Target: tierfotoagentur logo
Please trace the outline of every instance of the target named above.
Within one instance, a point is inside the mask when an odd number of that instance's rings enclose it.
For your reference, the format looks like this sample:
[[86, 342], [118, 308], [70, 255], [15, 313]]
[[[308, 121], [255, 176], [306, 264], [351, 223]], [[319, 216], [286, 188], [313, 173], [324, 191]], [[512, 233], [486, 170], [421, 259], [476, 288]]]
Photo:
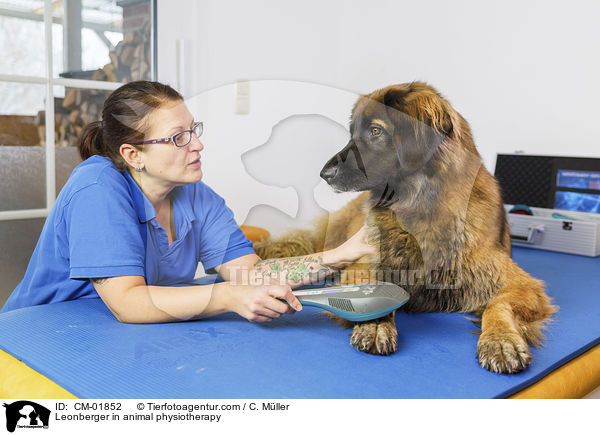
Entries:
[[23, 429], [31, 429], [40, 428], [47, 429], [49, 424], [50, 410], [34, 402], [22, 400], [22, 401], [13, 402], [12, 404], [2, 404], [6, 409], [6, 427], [9, 432], [14, 432], [16, 428]]

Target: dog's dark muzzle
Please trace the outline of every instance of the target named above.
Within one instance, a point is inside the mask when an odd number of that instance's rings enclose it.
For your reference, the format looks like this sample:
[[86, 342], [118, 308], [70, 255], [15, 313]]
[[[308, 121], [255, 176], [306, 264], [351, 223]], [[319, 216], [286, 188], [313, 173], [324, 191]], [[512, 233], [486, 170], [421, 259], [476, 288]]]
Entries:
[[[335, 178], [340, 176], [342, 171], [342, 166], [344, 166], [344, 172], [355, 170], [359, 170], [366, 178], [366, 170], [360, 152], [356, 143], [353, 139], [349, 141], [345, 148], [331, 158], [324, 166], [320, 174], [321, 177], [330, 184]], [[348, 162], [349, 156], [353, 157], [352, 161]]]
[[346, 191], [363, 190], [367, 181], [367, 173], [358, 147], [355, 141], [351, 140], [345, 148], [331, 158], [325, 165], [320, 173], [321, 178], [327, 182], [330, 186], [339, 191]]
[[339, 170], [339, 160], [337, 154], [331, 159], [329, 160], [323, 168], [320, 173], [320, 177], [324, 180], [329, 183], [334, 179], [337, 174]]

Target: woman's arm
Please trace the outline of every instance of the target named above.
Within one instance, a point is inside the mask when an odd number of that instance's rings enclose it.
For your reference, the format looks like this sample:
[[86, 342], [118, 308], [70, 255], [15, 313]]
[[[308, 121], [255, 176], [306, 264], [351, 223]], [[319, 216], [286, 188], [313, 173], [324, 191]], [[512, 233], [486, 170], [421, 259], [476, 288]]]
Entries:
[[262, 260], [254, 254], [244, 256], [216, 267], [217, 271], [227, 282], [205, 285], [177, 287], [148, 286], [142, 276], [126, 276], [106, 278], [93, 278], [92, 282], [96, 290], [104, 302], [118, 320], [124, 323], [156, 323], [189, 320], [208, 317], [227, 312], [235, 312], [249, 320], [261, 322], [269, 321], [283, 314], [301, 310], [301, 305], [291, 291], [291, 287], [298, 287], [323, 278], [340, 267], [353, 262], [365, 255], [374, 253], [374, 249], [367, 243], [366, 229], [363, 228], [345, 243], [332, 250], [306, 256], [281, 259]]
[[[106, 305], [119, 321], [125, 323], [157, 323], [190, 320], [208, 317], [227, 312], [235, 312], [251, 321], [265, 322], [294, 311], [291, 307], [301, 310], [301, 305], [288, 286], [272, 285], [253, 286], [249, 285], [238, 285], [227, 282], [205, 285], [177, 287], [148, 286], [142, 276], [124, 276], [107, 278], [95, 278], [91, 280], [96, 290]], [[288, 304], [282, 303], [284, 299]]]
[[374, 254], [375, 250], [368, 242], [367, 227], [365, 226], [347, 241], [335, 249], [304, 256], [262, 260], [255, 254], [247, 255], [220, 265], [215, 268], [220, 275], [227, 281], [251, 285], [270, 284], [288, 285], [295, 288], [322, 280], [342, 267], [352, 263], [365, 255]]
[[261, 260], [256, 254], [245, 255], [214, 268], [224, 280], [243, 285], [264, 285], [271, 284], [286, 285], [295, 288], [322, 280], [336, 271], [345, 263], [336, 259], [335, 253], [324, 252], [303, 256]]

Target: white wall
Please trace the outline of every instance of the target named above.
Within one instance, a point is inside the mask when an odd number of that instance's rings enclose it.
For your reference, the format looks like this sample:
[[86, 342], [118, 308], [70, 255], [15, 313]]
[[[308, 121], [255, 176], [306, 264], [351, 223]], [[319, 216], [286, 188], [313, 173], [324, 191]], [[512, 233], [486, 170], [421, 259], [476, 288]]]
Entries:
[[[286, 2], [271, 0], [235, 1], [213, 0], [158, 0], [159, 79], [177, 85], [175, 40], [182, 39], [184, 61], [182, 90], [196, 116], [206, 121], [205, 180], [227, 199], [240, 223], [261, 223], [277, 234], [285, 227], [274, 221], [303, 225], [321, 209], [333, 210], [350, 197], [336, 198], [314, 172], [347, 141], [346, 126], [353, 99], [359, 94], [394, 83], [423, 79], [439, 89], [470, 123], [486, 166], [493, 171], [496, 153], [522, 150], [530, 154], [600, 156], [596, 133], [600, 111], [600, 2], [579, 0], [569, 2], [509, 0], [501, 2], [427, 0], [416, 2], [384, 0], [356, 1], [309, 0]], [[262, 178], [249, 164], [260, 160], [273, 170], [291, 165], [307, 172], [306, 182], [299, 186], [293, 175], [278, 184], [273, 177]], [[237, 116], [233, 111], [235, 94], [234, 81], [239, 78], [250, 79], [250, 114]], [[307, 186], [315, 185], [315, 201], [307, 200]], [[251, 149], [264, 154], [251, 160]], [[274, 149], [287, 149], [284, 160]], [[298, 212], [306, 206], [311, 210], [307, 213]]]

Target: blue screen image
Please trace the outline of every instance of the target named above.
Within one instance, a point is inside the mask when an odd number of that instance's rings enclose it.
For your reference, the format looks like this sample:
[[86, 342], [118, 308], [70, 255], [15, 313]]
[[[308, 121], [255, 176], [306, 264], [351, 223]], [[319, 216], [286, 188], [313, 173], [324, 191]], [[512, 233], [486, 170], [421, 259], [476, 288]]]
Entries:
[[600, 194], [593, 194], [562, 191], [556, 191], [554, 208], [566, 210], [596, 213], [600, 213]]
[[600, 190], [600, 172], [592, 171], [564, 170], [558, 170], [557, 175], [557, 187], [575, 188], [584, 189]]

